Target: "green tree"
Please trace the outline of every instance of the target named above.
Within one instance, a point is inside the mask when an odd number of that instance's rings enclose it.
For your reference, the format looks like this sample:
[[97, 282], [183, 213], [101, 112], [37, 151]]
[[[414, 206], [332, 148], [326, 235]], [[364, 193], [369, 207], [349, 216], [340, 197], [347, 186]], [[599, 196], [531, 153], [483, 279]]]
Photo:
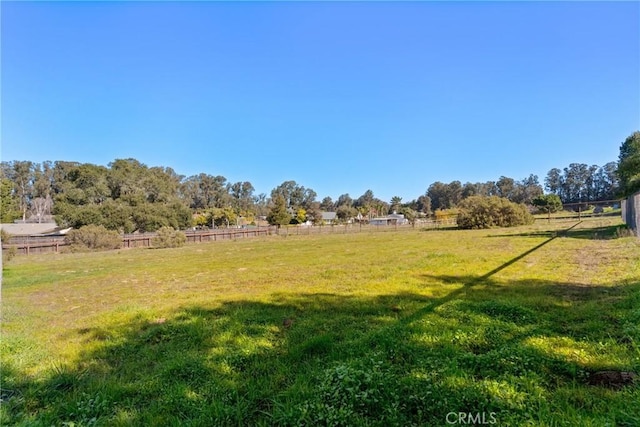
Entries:
[[62, 226], [67, 226], [75, 228], [79, 228], [88, 225], [97, 225], [102, 223], [103, 219], [99, 206], [95, 205], [72, 205], [68, 203], [56, 203], [54, 214], [57, 223]]
[[14, 189], [14, 194], [23, 220], [26, 220], [27, 215], [30, 205], [30, 201], [33, 196], [33, 185], [35, 177], [35, 166], [33, 162], [29, 161], [13, 161], [3, 166], [3, 174], [13, 183]]
[[504, 176], [501, 176], [496, 183], [496, 186], [498, 190], [498, 196], [507, 199], [512, 200], [515, 192], [516, 186], [515, 180], [512, 178]]
[[365, 207], [372, 210], [372, 206], [374, 202], [375, 197], [373, 191], [369, 189], [368, 189], [354, 202], [354, 206], [357, 207]]
[[114, 230], [125, 233], [130, 233], [135, 231], [135, 224], [133, 221], [133, 208], [122, 202], [109, 199], [102, 204], [99, 208], [102, 217], [101, 222], [107, 229]]
[[12, 194], [13, 192], [13, 183], [9, 179], [3, 178], [0, 181], [0, 219], [2, 223], [11, 223], [16, 219], [20, 218], [21, 214], [16, 202]]
[[247, 181], [243, 182], [238, 182], [228, 185], [228, 189], [231, 199], [233, 207], [238, 211], [243, 211], [246, 213], [250, 211], [253, 212], [254, 197], [253, 194], [255, 190], [251, 183]]
[[455, 207], [462, 199], [462, 184], [458, 181], [452, 181], [449, 185], [438, 181], [430, 185], [426, 195], [431, 199], [431, 207], [433, 210], [442, 209], [450, 209]]
[[545, 181], [545, 189], [551, 193], [558, 195], [562, 200], [563, 196], [564, 182], [564, 178], [562, 174], [562, 170], [558, 168], [552, 168], [547, 174]]
[[193, 209], [206, 209], [216, 207], [220, 208], [229, 205], [230, 197], [227, 188], [228, 187], [226, 178], [222, 176], [214, 176], [203, 173], [189, 177], [180, 184], [179, 189], [180, 197]]
[[550, 214], [562, 210], [563, 206], [561, 200], [559, 196], [555, 194], [548, 194], [539, 196], [532, 200], [532, 204], [538, 208], [540, 212], [547, 213], [550, 220]]
[[284, 196], [281, 194], [277, 194], [273, 201], [273, 205], [269, 211], [269, 213], [267, 216], [267, 221], [272, 225], [276, 225], [279, 227], [282, 225], [286, 225], [290, 223], [291, 217], [287, 210], [287, 203]]
[[41, 164], [35, 165], [34, 172], [34, 197], [39, 197], [43, 198], [52, 197], [53, 193], [53, 165], [51, 161], [46, 161]]
[[620, 181], [620, 194], [624, 197], [628, 196], [640, 190], [640, 131], [636, 131], [628, 137], [622, 144], [620, 149], [617, 173]]
[[617, 174], [617, 162], [609, 162], [598, 169], [596, 173], [594, 186], [595, 188], [595, 200], [610, 200], [616, 198], [619, 188], [619, 180]]
[[400, 207], [398, 213], [403, 214], [408, 221], [413, 225], [415, 225], [416, 220], [418, 216], [418, 212], [417, 212], [413, 209], [409, 207]]
[[390, 213], [396, 211], [397, 213], [401, 206], [402, 201], [402, 197], [397, 196], [394, 196], [391, 198], [389, 212]]
[[339, 196], [335, 204], [336, 208], [340, 206], [346, 205], [347, 206], [353, 206], [353, 200], [348, 193], [346, 193]]
[[431, 214], [431, 200], [429, 196], [425, 194], [426, 195], [423, 195], [419, 196], [414, 207], [411, 208], [419, 212], [427, 215]]
[[320, 204], [320, 209], [324, 211], [332, 211], [335, 209], [335, 205], [331, 197], [327, 196], [328, 197], [323, 198], [321, 203]]
[[158, 230], [159, 228], [171, 225], [169, 220], [163, 211], [159, 206], [149, 203], [143, 203], [133, 208], [132, 218], [135, 224], [136, 229], [141, 232], [152, 232]]
[[521, 181], [516, 183], [513, 196], [509, 199], [514, 202], [528, 205], [532, 204], [533, 199], [543, 194], [543, 189], [539, 182], [537, 175], [532, 174], [526, 178]]
[[168, 202], [176, 197], [178, 187], [183, 177], [179, 175], [170, 167], [152, 167], [144, 171], [144, 177], [143, 184], [146, 200], [153, 203], [160, 202]]
[[107, 179], [107, 184], [113, 199], [119, 199], [121, 198], [131, 204], [137, 204], [143, 202], [146, 198], [143, 186], [145, 175], [147, 170], [147, 166], [134, 159], [117, 159], [109, 164], [110, 169]]
[[322, 212], [320, 207], [320, 203], [316, 202], [311, 205], [311, 207], [307, 210], [306, 215], [307, 213], [307, 219], [311, 221], [314, 225], [322, 225], [324, 221], [323, 222]]
[[225, 207], [223, 208], [214, 208], [209, 211], [209, 224], [213, 223], [217, 227], [224, 227], [228, 228], [232, 225], [236, 224], [238, 217], [235, 211], [230, 207]]
[[339, 221], [345, 223], [358, 215], [358, 210], [351, 206], [346, 205], [342, 205], [337, 208], [336, 212], [336, 216]]

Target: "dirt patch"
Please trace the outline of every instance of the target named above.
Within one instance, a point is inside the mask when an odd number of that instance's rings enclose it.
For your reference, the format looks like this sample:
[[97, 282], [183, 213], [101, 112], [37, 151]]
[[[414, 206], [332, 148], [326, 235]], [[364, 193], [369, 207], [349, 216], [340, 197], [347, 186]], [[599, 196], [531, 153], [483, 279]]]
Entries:
[[614, 389], [620, 389], [626, 386], [632, 385], [637, 382], [638, 378], [637, 374], [633, 372], [617, 371], [601, 371], [590, 374], [588, 381], [589, 385], [604, 387]]
[[574, 284], [559, 284], [551, 289], [552, 295], [565, 300], [578, 302], [582, 301], [593, 300], [610, 299], [612, 298], [617, 299], [622, 297], [623, 286], [602, 286], [579, 283]]

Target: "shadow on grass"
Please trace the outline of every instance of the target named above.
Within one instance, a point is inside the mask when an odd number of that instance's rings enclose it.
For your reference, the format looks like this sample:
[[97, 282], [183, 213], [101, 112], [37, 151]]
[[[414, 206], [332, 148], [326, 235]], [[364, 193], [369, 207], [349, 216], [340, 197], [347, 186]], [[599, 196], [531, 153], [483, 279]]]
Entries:
[[[637, 387], [615, 392], [585, 385], [590, 372], [600, 369], [637, 370], [639, 331], [629, 324], [640, 301], [640, 284], [614, 287], [532, 281], [501, 283], [482, 277], [483, 287], [472, 287], [441, 300], [410, 293], [367, 297], [354, 297], [325, 294], [274, 295], [272, 302], [241, 301], [214, 307], [187, 306], [162, 319], [135, 318], [123, 323], [76, 330], [94, 349], [83, 354], [74, 366], [61, 366], [40, 382], [3, 365], [5, 410], [5, 424], [146, 425], [284, 425], [317, 424], [332, 425], [445, 425], [444, 418], [449, 411], [495, 411], [504, 423], [559, 420], [572, 408], [570, 389], [591, 403], [573, 415], [596, 424], [603, 419], [640, 420], [640, 408], [621, 410], [640, 397]], [[431, 280], [479, 283], [479, 278], [439, 276]], [[547, 407], [550, 419], [541, 419]]]
[[560, 235], [565, 235], [580, 224], [580, 221], [567, 229], [553, 234], [546, 240], [530, 249], [516, 256], [490, 271], [481, 276], [461, 276], [457, 277], [451, 276], [438, 276], [424, 275], [430, 280], [435, 279], [445, 284], [458, 283], [462, 284], [462, 287], [449, 293], [442, 297], [431, 302], [410, 317], [404, 319], [404, 323], [412, 321], [432, 311], [439, 306], [455, 299], [459, 298], [471, 288], [482, 283], [486, 284], [492, 276], [552, 242]]
[[545, 237], [549, 238], [558, 237], [593, 240], [605, 240], [614, 239], [622, 237], [626, 237], [630, 235], [627, 226], [623, 224], [614, 225], [597, 227], [592, 227], [581, 229], [557, 231], [538, 231], [526, 233], [493, 235], [489, 237], [536, 237], [534, 238]]

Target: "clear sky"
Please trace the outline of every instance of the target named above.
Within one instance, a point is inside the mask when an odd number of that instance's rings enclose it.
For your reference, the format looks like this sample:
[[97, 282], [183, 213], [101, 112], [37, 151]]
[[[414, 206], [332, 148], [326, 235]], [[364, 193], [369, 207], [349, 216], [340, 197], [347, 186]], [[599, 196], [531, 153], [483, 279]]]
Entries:
[[617, 159], [620, 143], [640, 126], [640, 2], [199, 2], [1, 2], [1, 126], [2, 160], [71, 160], [105, 165], [117, 158], [135, 158], [150, 166], [169, 166], [186, 176], [202, 172], [225, 176], [230, 182], [250, 180], [258, 193], [266, 192], [288, 179], [315, 190], [320, 198], [348, 193], [355, 199], [368, 189], [385, 201], [398, 194], [405, 202], [420, 196], [432, 182], [497, 180], [502, 174], [519, 180], [533, 173], [542, 181], [549, 169], [575, 162], [601, 165]]

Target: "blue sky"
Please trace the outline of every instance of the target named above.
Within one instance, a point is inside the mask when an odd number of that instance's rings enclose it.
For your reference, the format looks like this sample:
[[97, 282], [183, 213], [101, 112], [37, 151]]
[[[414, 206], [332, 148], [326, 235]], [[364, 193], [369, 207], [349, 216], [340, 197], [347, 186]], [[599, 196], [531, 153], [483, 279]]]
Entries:
[[2, 160], [72, 160], [105, 165], [117, 158], [135, 158], [150, 166], [169, 166], [186, 176], [202, 172], [225, 176], [230, 182], [250, 180], [258, 193], [266, 192], [288, 179], [315, 190], [320, 198], [348, 193], [355, 198], [369, 189], [385, 201], [398, 194], [405, 202], [420, 196], [433, 181], [489, 181], [504, 175], [517, 179], [536, 173], [542, 181], [549, 169], [575, 162], [601, 165], [617, 159], [620, 143], [640, 126], [640, 2], [268, 2], [250, 3], [208, 2], [1, 2], [1, 114]]

